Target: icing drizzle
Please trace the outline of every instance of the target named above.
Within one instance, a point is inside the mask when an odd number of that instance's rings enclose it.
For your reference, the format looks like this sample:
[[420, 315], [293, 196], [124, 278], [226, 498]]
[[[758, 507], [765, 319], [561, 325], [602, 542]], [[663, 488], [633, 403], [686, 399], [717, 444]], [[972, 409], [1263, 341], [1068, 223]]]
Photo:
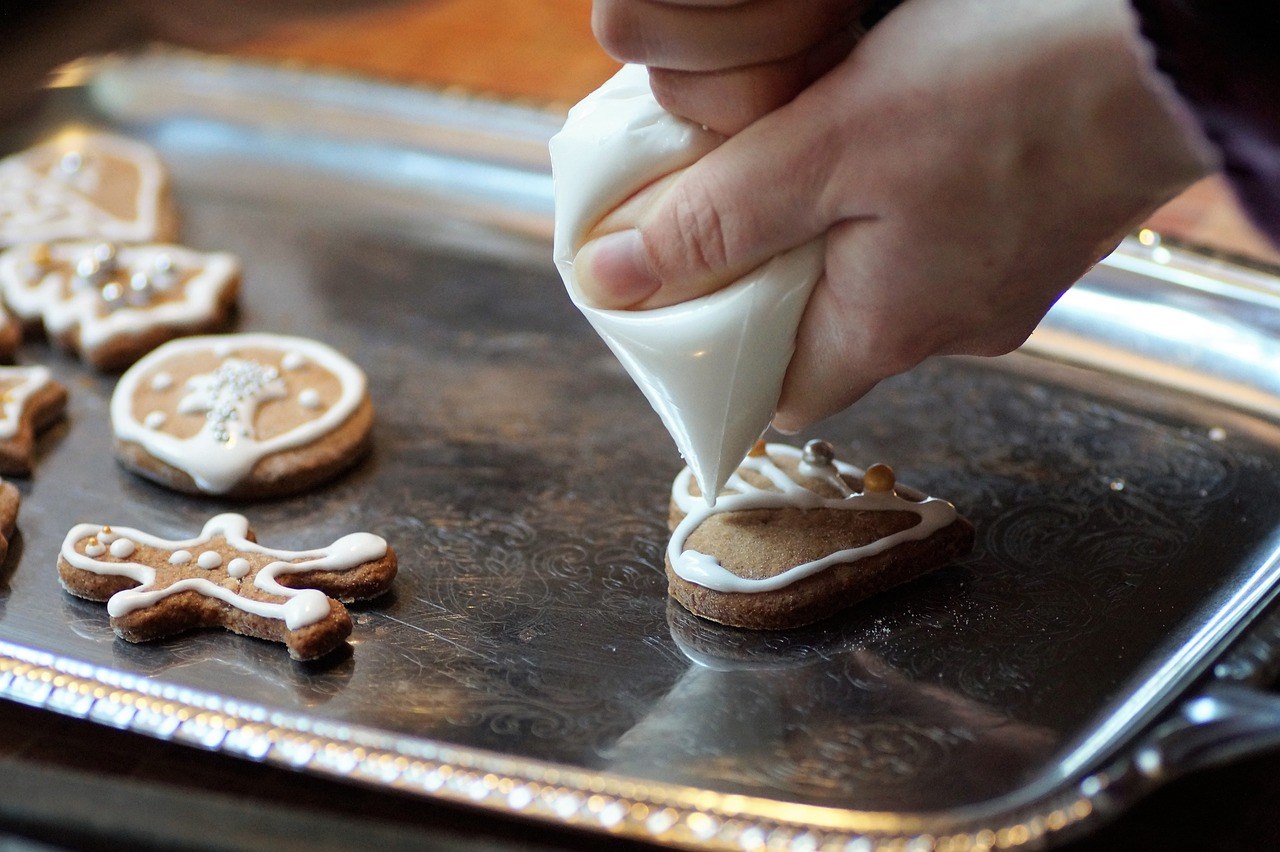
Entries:
[[[753, 593], [777, 590], [835, 565], [852, 562], [892, 549], [903, 542], [924, 539], [953, 522], [958, 515], [953, 504], [930, 496], [918, 502], [889, 493], [852, 492], [836, 472], [824, 475], [846, 497], [828, 498], [801, 485], [775, 464], [769, 456], [803, 458], [800, 449], [782, 444], [768, 444], [764, 455], [746, 457], [739, 469], [750, 469], [767, 479], [778, 491], [757, 488], [735, 471], [725, 486], [734, 493], [721, 493], [712, 507], [690, 493], [692, 473], [686, 466], [673, 482], [672, 499], [685, 516], [673, 532], [666, 555], [677, 577], [716, 591]], [[914, 513], [920, 520], [915, 525], [855, 548], [845, 549], [793, 567], [771, 577], [755, 579], [740, 577], [724, 568], [715, 557], [684, 547], [689, 537], [708, 518], [721, 513], [774, 508], [831, 509], [854, 511], [897, 511]], [[860, 477], [863, 472], [850, 464], [833, 461], [838, 474]], [[806, 467], [802, 473], [822, 475], [821, 469]]]
[[[101, 542], [101, 526], [83, 523], [72, 528], [64, 540], [60, 555], [73, 567], [103, 575], [124, 576], [141, 585], [115, 593], [107, 602], [108, 613], [115, 618], [151, 606], [166, 597], [184, 591], [193, 591], [222, 601], [249, 614], [282, 620], [291, 631], [321, 621], [330, 611], [329, 598], [317, 589], [293, 589], [278, 583], [281, 575], [311, 571], [345, 571], [386, 556], [386, 540], [366, 532], [345, 535], [326, 548], [302, 551], [270, 549], [248, 539], [249, 522], [242, 514], [224, 513], [210, 519], [196, 538], [185, 540], [168, 540], [129, 528], [115, 528], [116, 540], [174, 552], [169, 561], [175, 565], [189, 561], [190, 550], [206, 546], [216, 537], [224, 537], [228, 547], [242, 553], [261, 555], [273, 559], [254, 574], [253, 585], [265, 593], [285, 599], [283, 603], [248, 598], [210, 579], [198, 576], [187, 577], [157, 589], [155, 568], [130, 561], [108, 562], [88, 555], [76, 546], [96, 537]], [[179, 553], [187, 553], [188, 560], [174, 561]], [[121, 559], [133, 554], [133, 548], [120, 548], [129, 550]]]
[[[201, 490], [210, 493], [226, 493], [251, 473], [255, 465], [267, 456], [315, 441], [341, 425], [354, 413], [365, 396], [366, 376], [354, 363], [330, 347], [314, 340], [266, 334], [242, 334], [183, 338], [168, 343], [142, 358], [121, 377], [111, 400], [112, 425], [118, 439], [138, 444], [153, 456], [189, 474]], [[253, 427], [253, 418], [261, 403], [289, 395], [292, 372], [236, 356], [235, 351], [248, 349], [302, 353], [310, 363], [335, 375], [341, 388], [338, 399], [313, 417], [279, 434], [259, 438]], [[138, 420], [133, 411], [135, 395], [142, 386], [153, 386], [152, 374], [189, 354], [213, 352], [224, 359], [213, 372], [193, 377], [185, 387], [188, 392], [177, 405], [180, 413], [206, 412], [206, 420], [198, 433], [185, 439]]]

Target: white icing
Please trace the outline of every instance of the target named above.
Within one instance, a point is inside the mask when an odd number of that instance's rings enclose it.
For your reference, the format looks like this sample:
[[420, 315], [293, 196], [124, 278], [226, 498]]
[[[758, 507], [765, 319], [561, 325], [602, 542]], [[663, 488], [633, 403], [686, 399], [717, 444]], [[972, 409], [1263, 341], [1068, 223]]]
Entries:
[[301, 406], [308, 409], [318, 409], [322, 403], [319, 393], [314, 389], [309, 388], [299, 392], [298, 401]]
[[242, 557], [235, 557], [227, 565], [227, 572], [230, 577], [235, 578], [242, 578], [248, 574], [251, 568], [250, 562], [246, 559]]
[[[763, 592], [777, 590], [832, 566], [856, 561], [891, 549], [904, 542], [924, 539], [953, 522], [957, 516], [955, 507], [946, 501], [931, 496], [919, 501], [909, 500], [892, 493], [850, 493], [845, 497], [827, 498], [796, 482], [771, 460], [770, 456], [802, 458], [801, 450], [787, 445], [768, 444], [765, 456], [747, 456], [741, 466], [767, 478], [780, 492], [757, 488], [735, 472], [726, 485], [733, 493], [723, 492], [713, 508], [690, 494], [691, 469], [684, 468], [673, 483], [672, 500], [686, 516], [677, 526], [668, 545], [667, 556], [674, 572], [684, 580], [721, 592]], [[712, 556], [684, 548], [689, 537], [707, 518], [720, 513], [774, 508], [827, 509], [862, 511], [898, 511], [914, 513], [920, 519], [917, 524], [859, 547], [844, 549], [815, 560], [792, 567], [773, 577], [754, 579], [740, 577], [727, 570]], [[837, 473], [860, 477], [863, 471], [836, 460]]]
[[[136, 272], [150, 269], [160, 255], [169, 256], [175, 269], [192, 276], [184, 284], [179, 299], [169, 294], [164, 301], [130, 304], [123, 287], [114, 282], [83, 286], [83, 279], [75, 279], [69, 292], [66, 272], [48, 267], [33, 276], [29, 267], [29, 252], [19, 247], [0, 254], [0, 291], [11, 310], [25, 321], [41, 320], [50, 335], [63, 336], [75, 329], [80, 348], [89, 351], [120, 337], [143, 334], [157, 327], [183, 328], [206, 322], [218, 314], [227, 290], [240, 275], [238, 259], [227, 253], [202, 253], [176, 245], [123, 245], [116, 250], [116, 273], [127, 281]], [[75, 264], [86, 258], [98, 262], [92, 255], [97, 243], [54, 243], [49, 249], [53, 261]], [[103, 312], [104, 303], [112, 309]]]
[[101, 542], [105, 544], [109, 544], [115, 541], [120, 536], [108, 527], [104, 526], [98, 533], [96, 537]]
[[306, 358], [297, 352], [288, 352], [283, 357], [281, 363], [283, 369], [292, 371], [301, 369], [306, 366], [307, 362]]
[[219, 567], [222, 563], [222, 556], [215, 551], [208, 550], [199, 554], [196, 561], [199, 567], [207, 570], [211, 570]]
[[[149, 241], [161, 236], [161, 200], [164, 184], [164, 168], [153, 150], [140, 142], [108, 134], [69, 134], [0, 161], [0, 245], [92, 238], [122, 241]], [[128, 161], [137, 172], [137, 188], [131, 205], [133, 217], [122, 217], [98, 204], [94, 198], [104, 188], [102, 166], [104, 158]], [[34, 164], [38, 160], [52, 160], [52, 166], [38, 170]], [[65, 153], [46, 156], [49, 151]]]
[[107, 547], [99, 542], [95, 541], [95, 542], [86, 544], [84, 551], [88, 556], [95, 557], [103, 555], [107, 551]]
[[602, 310], [585, 303], [576, 284], [573, 259], [589, 232], [604, 216], [645, 185], [676, 170], [690, 165], [722, 143], [723, 137], [664, 111], [653, 96], [644, 67], [629, 65], [570, 111], [565, 126], [550, 142], [555, 187], [554, 259], [571, 297], [630, 374], [664, 422], [710, 503], [771, 420], [793, 350], [797, 326], [813, 287], [822, 272], [825, 243], [823, 237], [781, 254], [719, 292], [681, 304], [646, 311]]
[[168, 391], [173, 385], [173, 379], [172, 374], [162, 371], [155, 374], [151, 381], [151, 387], [154, 391], [161, 392]]
[[121, 536], [111, 543], [109, 550], [112, 556], [118, 558], [126, 558], [134, 553], [136, 549], [134, 542], [129, 539]]
[[12, 366], [0, 368], [0, 380], [9, 380], [18, 379], [18, 383], [6, 392], [0, 405], [0, 439], [10, 439], [16, 436], [19, 430], [24, 409], [33, 395], [50, 385], [52, 376], [49, 370], [42, 366], [30, 366], [26, 367]]
[[162, 411], [156, 410], [147, 414], [144, 420], [144, 425], [150, 429], [158, 429], [166, 423], [167, 419], [167, 415]]
[[189, 563], [193, 557], [192, 553], [188, 550], [180, 549], [173, 552], [169, 558], [169, 563], [176, 565], [181, 565]]
[[[313, 340], [265, 334], [181, 338], [166, 344], [143, 358], [122, 375], [111, 400], [112, 425], [118, 439], [140, 445], [149, 454], [189, 474], [200, 489], [210, 493], [225, 493], [246, 477], [262, 458], [315, 441], [340, 426], [354, 413], [365, 395], [366, 377], [358, 367], [331, 347]], [[338, 399], [320, 414], [283, 433], [260, 439], [252, 434], [252, 414], [258, 402], [288, 389], [289, 373], [282, 374], [261, 385], [260, 393], [235, 403], [243, 406], [238, 421], [247, 431], [236, 431], [235, 440], [219, 440], [219, 418], [209, 419], [196, 435], [183, 439], [161, 430], [150, 430], [133, 415], [133, 401], [141, 378], [164, 364], [196, 352], [206, 352], [227, 344], [232, 350], [260, 349], [304, 353], [308, 360], [336, 376], [340, 389]]]
[[62, 545], [61, 556], [73, 567], [103, 575], [127, 577], [140, 584], [136, 587], [118, 592], [107, 601], [108, 614], [116, 618], [152, 605], [170, 595], [189, 590], [220, 600], [243, 611], [263, 617], [281, 619], [290, 631], [317, 622], [330, 612], [328, 598], [315, 589], [292, 589], [280, 584], [277, 579], [280, 575], [316, 571], [344, 571], [384, 557], [387, 551], [386, 540], [368, 533], [357, 533], [344, 536], [326, 548], [302, 551], [290, 551], [268, 548], [248, 539], [248, 521], [243, 515], [228, 513], [211, 517], [198, 537], [187, 540], [167, 540], [134, 529], [120, 528], [119, 533], [146, 546], [166, 550], [200, 548], [218, 536], [224, 537], [229, 547], [239, 551], [267, 556], [274, 560], [256, 572], [253, 583], [262, 592], [286, 599], [281, 603], [248, 598], [210, 580], [199, 577], [186, 578], [161, 588], [153, 588], [157, 575], [152, 567], [132, 562], [102, 562], [76, 550], [77, 543], [97, 533], [99, 528], [92, 524], [80, 524], [69, 531]]

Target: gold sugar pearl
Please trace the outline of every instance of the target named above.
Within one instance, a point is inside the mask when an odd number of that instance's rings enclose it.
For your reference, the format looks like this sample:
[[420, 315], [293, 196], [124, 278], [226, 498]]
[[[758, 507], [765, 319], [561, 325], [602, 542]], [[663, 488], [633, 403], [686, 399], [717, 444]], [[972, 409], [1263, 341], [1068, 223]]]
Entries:
[[90, 547], [89, 548], [98, 546], [99, 542], [96, 536], [91, 536], [86, 543], [86, 547]]
[[52, 261], [52, 257], [49, 245], [46, 243], [37, 243], [30, 248], [30, 260], [35, 264], [42, 267], [48, 266]]
[[896, 484], [895, 474], [890, 466], [878, 463], [869, 467], [864, 474], [864, 491], [868, 493], [892, 493]]
[[748, 453], [748, 457], [756, 458], [766, 456], [766, 442], [762, 439], [758, 439]]

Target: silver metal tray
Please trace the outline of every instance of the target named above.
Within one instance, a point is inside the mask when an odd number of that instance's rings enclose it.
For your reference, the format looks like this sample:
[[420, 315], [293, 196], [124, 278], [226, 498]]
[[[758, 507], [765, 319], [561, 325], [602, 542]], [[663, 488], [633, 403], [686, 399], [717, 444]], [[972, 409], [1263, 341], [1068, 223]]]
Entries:
[[346, 351], [369, 372], [378, 418], [374, 455], [349, 475], [304, 497], [242, 507], [265, 543], [299, 548], [360, 528], [386, 535], [403, 561], [393, 594], [358, 610], [351, 650], [316, 666], [293, 664], [277, 646], [211, 631], [139, 647], [114, 639], [102, 607], [61, 593], [54, 564], [64, 530], [80, 520], [117, 523], [183, 536], [227, 503], [176, 497], [114, 466], [104, 409], [113, 383], [39, 343], [24, 346], [22, 359], [47, 362], [73, 390], [68, 424], [44, 439], [35, 476], [23, 488], [22, 530], [0, 579], [0, 695], [57, 712], [233, 755], [540, 820], [685, 846], [954, 849], [1039, 845], [1070, 836], [1171, 776], [1280, 740], [1280, 705], [1253, 687], [1271, 677], [1280, 624], [1266, 613], [1280, 586], [1280, 347], [1280, 288], [1270, 275], [1158, 245], [1151, 235], [1127, 243], [1063, 300], [1023, 352], [999, 360], [943, 359], [882, 385], [863, 404], [815, 429], [855, 462], [890, 461], [905, 481], [954, 500], [980, 530], [973, 556], [806, 631], [761, 635], [710, 625], [667, 603], [661, 559], [669, 482], [680, 464], [655, 415], [564, 297], [549, 260], [550, 188], [544, 146], [559, 117], [521, 108], [169, 52], [84, 62], [64, 71], [39, 114], [0, 135], [4, 152], [71, 125], [111, 126], [155, 144], [173, 168], [188, 243], [239, 252], [247, 267], [241, 328], [316, 336]]

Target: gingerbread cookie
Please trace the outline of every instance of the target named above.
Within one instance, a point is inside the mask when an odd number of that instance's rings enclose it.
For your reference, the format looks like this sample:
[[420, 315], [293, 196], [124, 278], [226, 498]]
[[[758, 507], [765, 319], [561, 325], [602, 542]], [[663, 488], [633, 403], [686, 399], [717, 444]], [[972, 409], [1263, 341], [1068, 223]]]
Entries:
[[186, 540], [168, 540], [128, 528], [81, 524], [68, 531], [58, 561], [60, 582], [71, 595], [106, 602], [112, 626], [119, 637], [136, 643], [181, 633], [193, 628], [221, 626], [235, 633], [285, 643], [292, 658], [303, 660], [318, 658], [338, 647], [352, 631], [352, 621], [343, 603], [374, 598], [387, 590], [397, 571], [396, 554], [381, 537], [366, 533], [349, 534], [323, 549], [288, 552], [258, 545], [245, 516], [225, 513], [211, 518], [197, 537]]
[[812, 440], [803, 451], [786, 445], [757, 443], [712, 507], [707, 505], [687, 467], [674, 480], [670, 521], [673, 534], [665, 556], [670, 596], [695, 614], [723, 624], [760, 629], [783, 629], [813, 623], [871, 595], [945, 565], [972, 548], [975, 530], [950, 503], [897, 485], [889, 467], [875, 464], [865, 472], [833, 459], [830, 444]]
[[16, 532], [17, 521], [21, 499], [20, 494], [16, 487], [9, 483], [0, 481], [0, 563], [4, 562], [8, 554], [11, 540]]
[[184, 338], [166, 344], [140, 360], [121, 377], [110, 402], [117, 458], [129, 469], [175, 490], [241, 497], [265, 497], [300, 491], [331, 477], [355, 463], [369, 446], [373, 415], [364, 373], [351, 361], [327, 345], [307, 339], [262, 333]]
[[92, 239], [139, 242], [164, 241], [176, 237], [176, 223], [166, 170], [155, 152], [145, 144], [119, 136], [102, 133], [69, 133], [0, 160], [0, 247], [68, 239]]
[[35, 433], [45, 428], [63, 415], [67, 400], [67, 392], [64, 386], [55, 380], [49, 370], [42, 366], [0, 366], [0, 473], [7, 475], [27, 475], [31, 473], [35, 441]]
[[239, 262], [228, 253], [203, 253], [179, 246], [158, 244], [119, 246], [109, 242], [64, 242], [16, 247], [0, 254], [0, 292], [12, 312], [27, 325], [42, 325], [49, 336], [100, 370], [121, 369], [165, 341], [184, 335], [211, 331], [226, 325], [234, 308], [240, 277]]

